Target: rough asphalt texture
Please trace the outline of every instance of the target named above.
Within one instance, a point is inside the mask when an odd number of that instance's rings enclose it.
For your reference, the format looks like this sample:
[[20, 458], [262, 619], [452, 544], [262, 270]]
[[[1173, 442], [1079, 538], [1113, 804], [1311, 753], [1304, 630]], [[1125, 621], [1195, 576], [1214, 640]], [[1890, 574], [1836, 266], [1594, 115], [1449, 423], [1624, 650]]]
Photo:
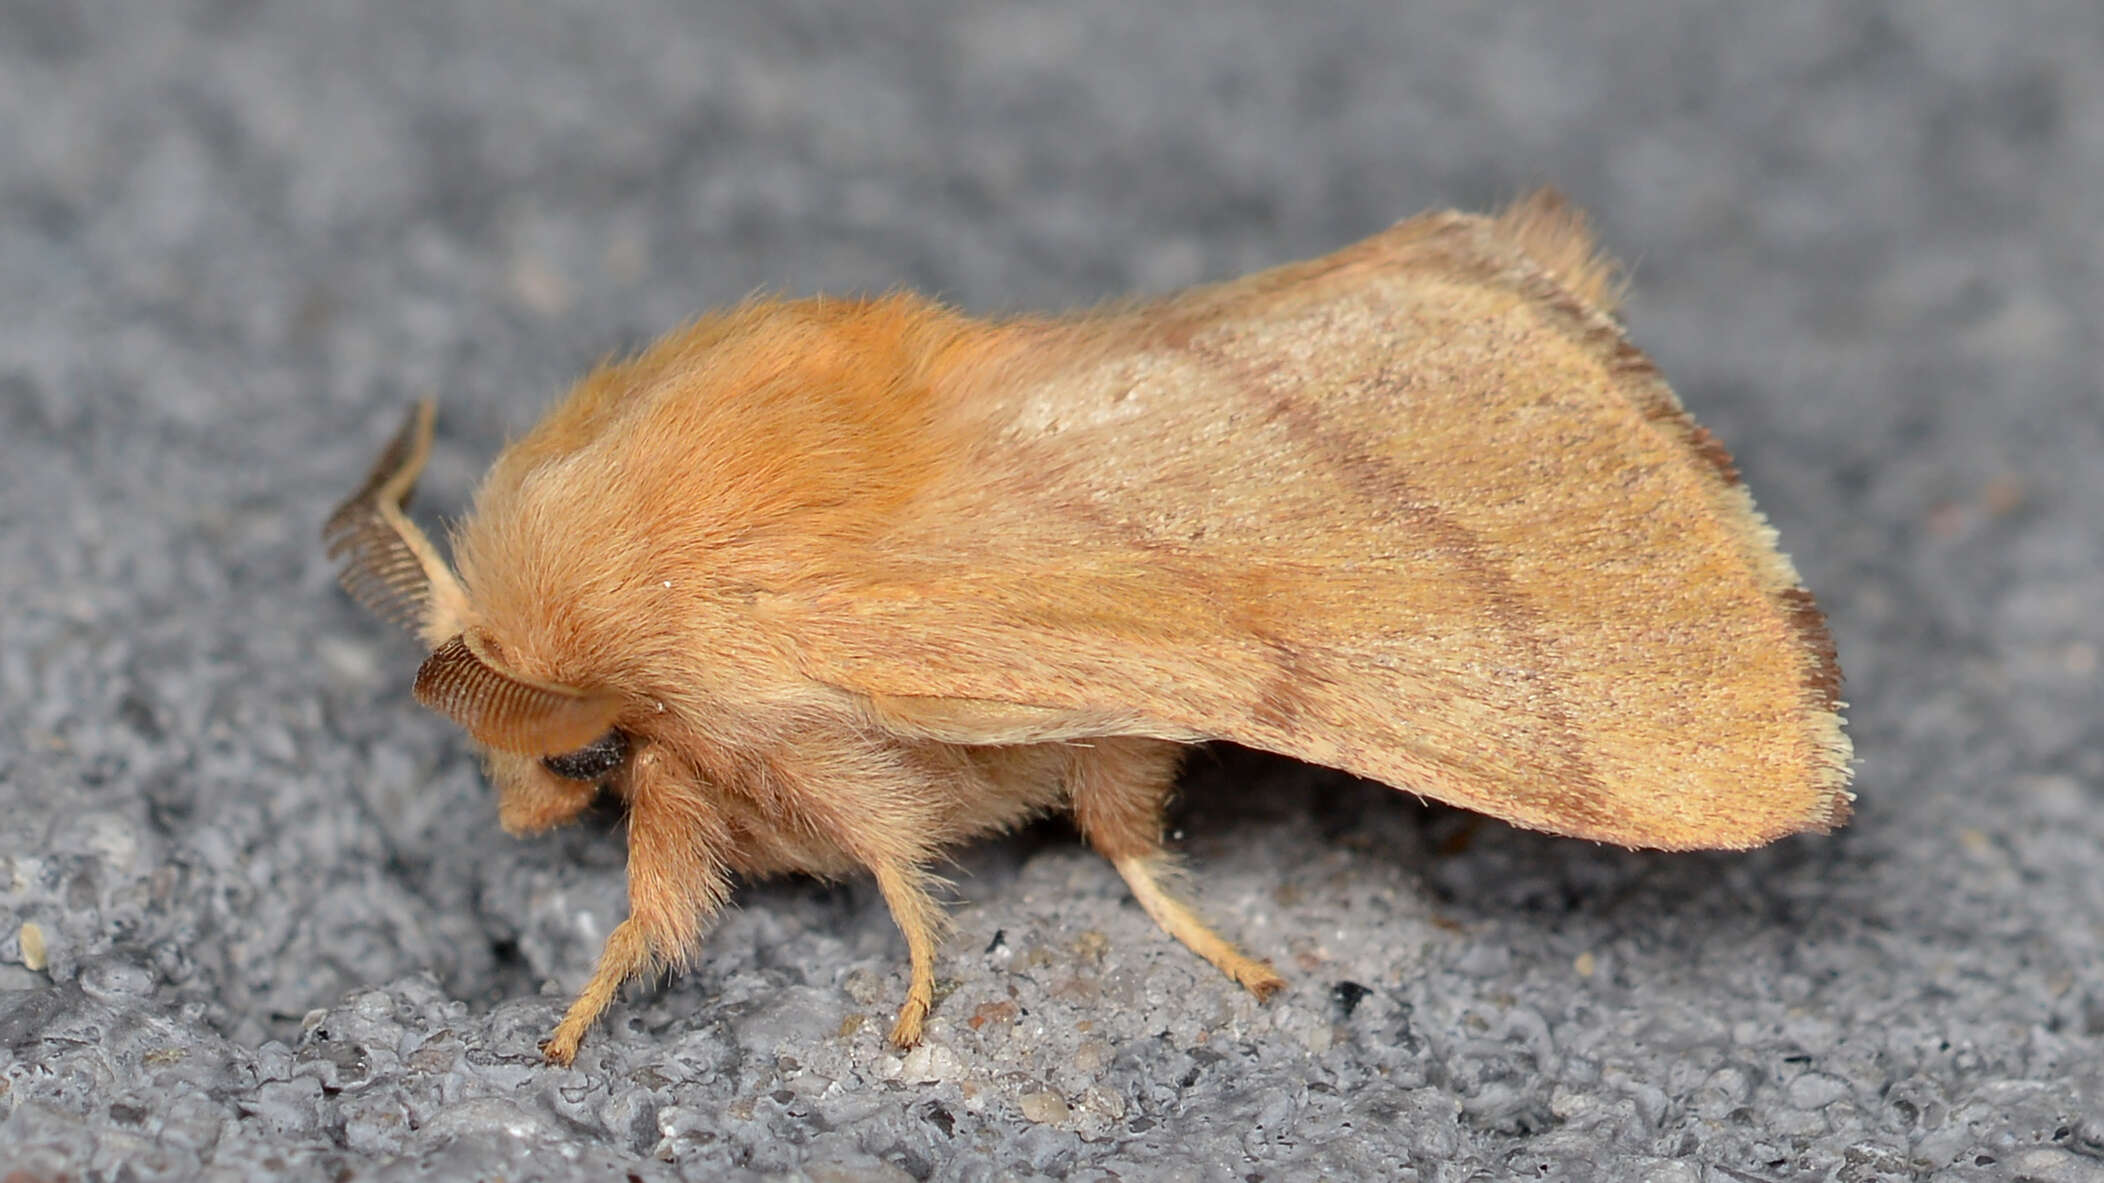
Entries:
[[[0, 1164], [28, 1179], [1006, 1179], [2104, 1179], [2104, 346], [2104, 9], [2094, 4], [1682, 3], [1044, 4], [823, 0], [704, 14], [670, 1], [297, 3], [0, 3]], [[507, 839], [462, 737], [407, 696], [418, 651], [337, 593], [315, 533], [412, 397], [442, 400], [425, 520], [458, 511], [492, 453], [592, 361], [751, 291], [926, 289], [980, 310], [1072, 306], [1318, 254], [1426, 206], [1488, 206], [1544, 181], [1564, 187], [1636, 268], [1630, 322], [1698, 415], [1728, 442], [1838, 632], [1861, 761], [1856, 825], [1750, 854], [1643, 855], [1521, 832], [1293, 764], [1230, 752], [1197, 761], [1178, 822], [1209, 912], [1292, 975], [1291, 991], [1261, 1007], [1155, 931], [1110, 870], [1056, 822], [964, 852], [929, 1043], [901, 1057], [880, 1036], [903, 990], [904, 947], [868, 882], [748, 885], [690, 974], [622, 1001], [570, 1072], [542, 1067], [533, 1051], [624, 907], [618, 817], [535, 842]]]

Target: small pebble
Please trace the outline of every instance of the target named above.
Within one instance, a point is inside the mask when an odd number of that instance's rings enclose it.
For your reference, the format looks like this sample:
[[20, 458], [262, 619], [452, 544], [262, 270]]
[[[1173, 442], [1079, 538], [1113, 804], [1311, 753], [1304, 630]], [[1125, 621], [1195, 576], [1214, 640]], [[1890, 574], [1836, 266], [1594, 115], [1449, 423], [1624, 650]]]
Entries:
[[1017, 1102], [1025, 1118], [1040, 1124], [1057, 1124], [1067, 1120], [1071, 1112], [1065, 1100], [1057, 1093], [1050, 1091], [1035, 1091], [1021, 1095]]
[[48, 952], [43, 931], [36, 922], [24, 922], [19, 929], [19, 942], [22, 963], [31, 971], [42, 971], [48, 966]]

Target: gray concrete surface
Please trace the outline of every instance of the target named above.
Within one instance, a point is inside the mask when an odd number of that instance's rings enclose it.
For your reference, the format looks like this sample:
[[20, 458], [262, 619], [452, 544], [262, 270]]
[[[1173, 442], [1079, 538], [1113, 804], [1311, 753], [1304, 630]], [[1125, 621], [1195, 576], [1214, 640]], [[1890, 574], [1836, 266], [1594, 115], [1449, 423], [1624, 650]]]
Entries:
[[[2104, 624], [2104, 215], [2104, 10], [2093, 4], [1776, 3], [1040, 4], [823, 0], [713, 8], [647, 0], [559, 3], [12, 0], [0, 8], [0, 1159], [27, 1179], [1299, 1179], [2104, 1180]], [[461, 737], [407, 697], [417, 651], [336, 593], [315, 531], [409, 398], [442, 400], [426, 520], [457, 510], [493, 451], [591, 361], [746, 292], [923, 288], [981, 310], [1073, 305], [1319, 253], [1424, 207], [1491, 205], [1542, 181], [1564, 186], [1636, 268], [1631, 323], [1702, 419], [1726, 439], [1836, 624], [1862, 763], [1854, 828], [1745, 855], [1647, 856], [1520, 832], [1291, 764], [1230, 752], [1199, 762], [1178, 821], [1210, 911], [1293, 974], [1291, 992], [1262, 1008], [1155, 933], [1108, 869], [1054, 824], [964, 852], [931, 1040], [903, 1058], [880, 1040], [902, 988], [904, 949], [868, 883], [749, 885], [691, 975], [626, 996], [572, 1072], [542, 1068], [533, 1051], [623, 906], [618, 818], [534, 842], [508, 840]], [[48, 965], [24, 966], [23, 924], [45, 934]]]

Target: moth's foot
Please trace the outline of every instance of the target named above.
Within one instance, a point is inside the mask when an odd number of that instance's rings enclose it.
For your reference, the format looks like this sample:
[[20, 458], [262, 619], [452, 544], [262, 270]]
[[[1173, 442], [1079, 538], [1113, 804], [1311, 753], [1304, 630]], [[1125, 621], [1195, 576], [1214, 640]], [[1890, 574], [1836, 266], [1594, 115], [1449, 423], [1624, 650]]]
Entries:
[[916, 1046], [921, 1042], [925, 1018], [930, 1008], [929, 1000], [910, 996], [908, 1000], [901, 1008], [889, 1035], [890, 1042], [897, 1048], [906, 1049]]
[[1287, 985], [1286, 980], [1276, 972], [1268, 961], [1248, 957], [1234, 951], [1225, 961], [1218, 963], [1225, 972], [1263, 1003]]
[[539, 1047], [547, 1063], [567, 1068], [573, 1064], [586, 1028], [589, 1024], [573, 1024], [565, 1020]]

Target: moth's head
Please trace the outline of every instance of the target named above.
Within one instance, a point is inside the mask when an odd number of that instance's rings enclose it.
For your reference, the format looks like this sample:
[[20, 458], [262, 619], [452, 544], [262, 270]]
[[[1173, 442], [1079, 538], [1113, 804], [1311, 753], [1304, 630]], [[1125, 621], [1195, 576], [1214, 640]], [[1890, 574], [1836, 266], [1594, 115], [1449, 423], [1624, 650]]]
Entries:
[[460, 582], [404, 509], [429, 452], [434, 412], [429, 402], [418, 404], [376, 463], [365, 484], [333, 514], [323, 529], [330, 556], [344, 562], [340, 579], [348, 592], [373, 612], [421, 633], [433, 650], [418, 672], [413, 691], [418, 701], [460, 724], [487, 752], [491, 773], [501, 792], [500, 817], [507, 830], [529, 833], [568, 821], [589, 806], [600, 786], [620, 781], [639, 739], [620, 723], [629, 701], [611, 690], [574, 687], [521, 672], [499, 637], [474, 620]]

